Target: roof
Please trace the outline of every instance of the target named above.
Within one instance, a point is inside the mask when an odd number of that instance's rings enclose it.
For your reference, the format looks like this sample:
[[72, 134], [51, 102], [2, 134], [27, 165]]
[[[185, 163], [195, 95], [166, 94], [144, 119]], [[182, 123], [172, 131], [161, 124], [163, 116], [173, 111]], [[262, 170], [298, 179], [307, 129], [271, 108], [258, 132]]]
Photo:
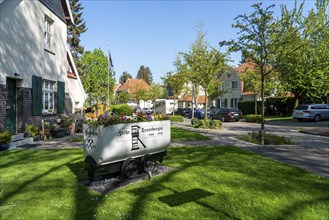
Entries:
[[64, 22], [67, 23], [74, 23], [73, 17], [72, 15], [70, 6], [68, 0], [38, 0], [51, 11], [59, 18]]
[[121, 85], [120, 83], [116, 83], [115, 85], [114, 83], [113, 92], [116, 92]]
[[239, 74], [240, 73], [247, 71], [249, 69], [253, 69], [255, 68], [255, 64], [252, 62], [247, 62], [242, 64], [236, 68], [235, 67], [235, 72], [236, 70]]
[[127, 79], [127, 81], [116, 91], [118, 92], [127, 91], [131, 94], [135, 94], [139, 89], [148, 90], [150, 89], [150, 86], [142, 79], [135, 79], [129, 78], [131, 79]]
[[[179, 101], [192, 102], [192, 96], [187, 94], [183, 95], [180, 99], [179, 97]], [[198, 96], [196, 102], [199, 103], [205, 103], [206, 98], [204, 97], [206, 96]], [[208, 103], [208, 98], [207, 101]]]

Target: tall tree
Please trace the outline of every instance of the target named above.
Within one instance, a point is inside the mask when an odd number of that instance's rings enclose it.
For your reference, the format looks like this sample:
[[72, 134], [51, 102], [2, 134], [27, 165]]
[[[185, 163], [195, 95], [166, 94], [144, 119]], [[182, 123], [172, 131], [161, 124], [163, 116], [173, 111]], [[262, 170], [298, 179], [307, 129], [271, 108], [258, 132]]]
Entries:
[[85, 22], [82, 16], [84, 7], [82, 6], [80, 1], [78, 0], [69, 0], [70, 5], [74, 22], [74, 24], [72, 24], [68, 25], [67, 36], [68, 34], [67, 40], [74, 60], [76, 65], [79, 72], [82, 72], [82, 68], [83, 68], [80, 62], [80, 58], [81, 56], [84, 52], [84, 48], [80, 43], [80, 35], [88, 30], [86, 26]]
[[265, 106], [265, 80], [268, 75], [272, 74], [275, 69], [271, 64], [273, 54], [277, 49], [281, 43], [285, 42], [283, 34], [286, 28], [286, 25], [278, 25], [277, 21], [274, 18], [272, 9], [276, 5], [271, 5], [267, 7], [263, 8], [262, 3], [252, 4], [254, 12], [249, 15], [240, 15], [235, 18], [235, 23], [231, 27], [239, 29], [237, 40], [226, 41], [220, 42], [220, 45], [229, 45], [231, 51], [243, 51], [245, 57], [249, 58], [256, 64], [261, 80], [261, 100], [262, 104], [261, 113], [262, 117], [261, 124], [261, 128], [259, 134], [260, 140], [260, 144], [264, 146], [265, 128], [264, 120]]
[[120, 77], [119, 82], [120, 84], [124, 84], [127, 80], [127, 79], [132, 78], [131, 74], [130, 74], [126, 71], [124, 71]]
[[[275, 54], [274, 64], [277, 68], [280, 75], [280, 80], [283, 91], [291, 91], [294, 95], [296, 108], [300, 100], [313, 100], [311, 101], [320, 100], [329, 93], [329, 73], [329, 63], [328, 59], [329, 55], [329, 33], [328, 10], [328, 1], [324, 0], [318, 0], [316, 3], [316, 10], [313, 8], [305, 18], [302, 14], [303, 10], [303, 3], [298, 7], [296, 3], [294, 9], [290, 11], [284, 6], [281, 7], [282, 13], [280, 24], [288, 27], [286, 31], [283, 34], [286, 40], [284, 44], [281, 44]], [[292, 49], [298, 47], [300, 49], [291, 51]]]
[[118, 93], [116, 97], [117, 101], [121, 104], [123, 103], [127, 103], [130, 99], [130, 95], [129, 92], [125, 91]]
[[150, 71], [149, 67], [141, 65], [139, 70], [138, 71], [136, 78], [139, 79], [143, 79], [147, 84], [151, 85], [153, 81], [153, 78], [151, 70]]
[[225, 72], [227, 68], [226, 61], [226, 55], [221, 53], [216, 49], [210, 46], [205, 38], [206, 34], [203, 30], [203, 26], [198, 26], [198, 36], [195, 42], [192, 43], [190, 47], [190, 51], [186, 53], [180, 53], [182, 57], [182, 62], [175, 62], [179, 65], [183, 65], [184, 67], [181, 66], [177, 69], [182, 70], [186, 69], [188, 74], [187, 76], [189, 80], [201, 86], [204, 90], [206, 99], [205, 100], [205, 116], [207, 119], [207, 99], [209, 93], [213, 94], [217, 92], [220, 84], [219, 80], [221, 75]]
[[[106, 102], [108, 91], [108, 85], [107, 79], [109, 73], [108, 62], [108, 58], [106, 57], [101, 49], [94, 49], [93, 51], [89, 51], [85, 52], [81, 58], [81, 62], [84, 66], [85, 71], [81, 75], [81, 80], [84, 88], [92, 104], [96, 104], [102, 102]], [[96, 114], [98, 118], [98, 111], [96, 108]], [[113, 86], [110, 88], [112, 92]]]

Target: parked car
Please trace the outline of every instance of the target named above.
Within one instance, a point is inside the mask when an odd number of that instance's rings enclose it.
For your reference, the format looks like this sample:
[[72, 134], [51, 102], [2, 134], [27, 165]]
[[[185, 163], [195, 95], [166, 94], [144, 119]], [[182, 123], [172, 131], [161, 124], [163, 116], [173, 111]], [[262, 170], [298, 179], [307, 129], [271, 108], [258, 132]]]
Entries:
[[[204, 119], [205, 115], [205, 113], [204, 109], [194, 109], [194, 117], [200, 119]], [[211, 118], [211, 112], [207, 111], [207, 117], [208, 119]], [[192, 118], [192, 111], [190, 111], [188, 115], [189, 118]]]
[[150, 108], [143, 108], [141, 111], [142, 114], [148, 114], [148, 115], [153, 113], [153, 110]]
[[212, 114], [211, 119], [217, 119], [223, 121], [221, 122], [230, 121], [236, 121], [236, 122], [240, 120], [242, 116], [242, 112], [237, 108], [219, 108]]
[[189, 108], [177, 108], [175, 111], [175, 115], [180, 115], [186, 117], [188, 116], [191, 111], [191, 109]]
[[324, 119], [329, 119], [329, 105], [327, 104], [304, 104], [296, 107], [293, 111], [293, 118], [299, 120], [297, 121], [309, 120], [313, 120], [316, 122], [317, 122]]

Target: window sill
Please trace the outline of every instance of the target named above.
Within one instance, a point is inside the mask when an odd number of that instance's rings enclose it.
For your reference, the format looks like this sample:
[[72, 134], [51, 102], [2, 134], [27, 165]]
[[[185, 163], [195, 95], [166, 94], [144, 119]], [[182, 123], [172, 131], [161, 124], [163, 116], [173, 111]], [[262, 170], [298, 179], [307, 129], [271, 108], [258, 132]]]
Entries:
[[49, 50], [51, 49], [44, 48], [44, 50], [54, 55], [56, 55], [53, 51]]
[[42, 112], [42, 116], [56, 115], [58, 113], [54, 112]]

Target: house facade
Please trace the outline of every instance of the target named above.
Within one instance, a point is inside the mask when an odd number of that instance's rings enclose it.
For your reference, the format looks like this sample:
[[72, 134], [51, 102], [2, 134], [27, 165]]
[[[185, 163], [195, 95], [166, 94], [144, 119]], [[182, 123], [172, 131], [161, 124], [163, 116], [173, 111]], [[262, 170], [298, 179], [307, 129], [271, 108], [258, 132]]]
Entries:
[[37, 0], [33, 1], [25, 0], [0, 0], [0, 103], [0, 131], [5, 129], [15, 133], [19, 133], [24, 132], [25, 124], [31, 124], [40, 125], [42, 119], [61, 116], [64, 114], [71, 114], [75, 108], [82, 108], [86, 97], [77, 71], [70, 52], [67, 45], [67, 27], [73, 20], [68, 0]]

